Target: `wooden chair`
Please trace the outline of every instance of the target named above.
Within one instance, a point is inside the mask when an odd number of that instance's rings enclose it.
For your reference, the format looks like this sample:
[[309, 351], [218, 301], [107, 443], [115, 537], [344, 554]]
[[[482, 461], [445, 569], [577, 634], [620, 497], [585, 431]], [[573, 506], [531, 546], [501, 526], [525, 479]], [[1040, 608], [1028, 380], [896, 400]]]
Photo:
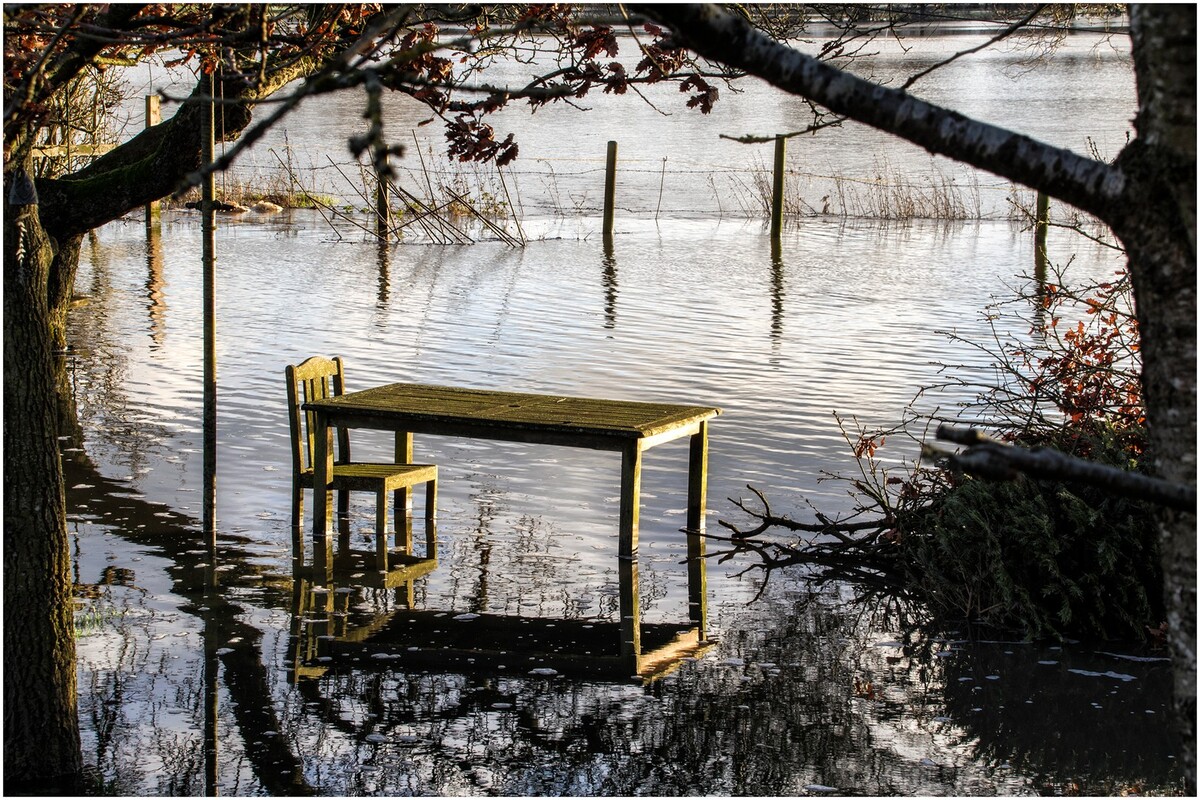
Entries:
[[[437, 492], [437, 465], [356, 462], [351, 460], [349, 437], [347, 429], [338, 429], [332, 478], [328, 490], [338, 490], [338, 512], [344, 516], [349, 512], [349, 491], [370, 491], [376, 494], [376, 531], [382, 549], [387, 526], [388, 494], [395, 493], [397, 539], [401, 540], [407, 517], [403, 490], [421, 483], [426, 483], [425, 515], [427, 546], [431, 553], [436, 545], [433, 538]], [[313, 456], [315, 449], [312, 414], [301, 409], [304, 402], [338, 396], [344, 393], [344, 366], [341, 358], [310, 357], [298, 365], [288, 365], [285, 371], [288, 387], [289, 415], [293, 463], [293, 526], [298, 529], [302, 526], [303, 489], [314, 488]], [[410, 543], [410, 537], [406, 536], [402, 540]]]

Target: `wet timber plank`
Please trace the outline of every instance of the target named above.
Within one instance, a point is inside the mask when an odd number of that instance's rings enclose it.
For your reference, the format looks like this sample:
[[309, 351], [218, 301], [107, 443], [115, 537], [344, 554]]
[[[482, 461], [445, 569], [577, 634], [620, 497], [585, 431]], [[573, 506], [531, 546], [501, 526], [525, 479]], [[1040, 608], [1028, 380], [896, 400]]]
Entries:
[[421, 423], [430, 432], [440, 424], [451, 432], [465, 426], [492, 425], [499, 429], [526, 429], [548, 433], [601, 435], [625, 439], [646, 438], [706, 420], [720, 413], [720, 409], [700, 406], [586, 398], [399, 383], [351, 393], [338, 398], [316, 401], [308, 405], [369, 417], [390, 417], [399, 422]]

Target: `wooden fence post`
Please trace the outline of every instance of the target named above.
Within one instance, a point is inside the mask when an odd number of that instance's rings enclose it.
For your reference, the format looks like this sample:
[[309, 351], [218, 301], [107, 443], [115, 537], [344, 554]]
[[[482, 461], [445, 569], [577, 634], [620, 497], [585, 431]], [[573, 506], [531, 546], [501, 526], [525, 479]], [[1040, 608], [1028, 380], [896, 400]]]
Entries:
[[617, 156], [617, 141], [608, 141], [607, 150], [605, 186], [603, 234], [610, 237], [613, 233], [615, 194], [615, 176]]
[[772, 200], [771, 221], [771, 239], [780, 239], [783, 225], [784, 190], [784, 169], [786, 149], [786, 137], [777, 134], [775, 141]]
[[376, 170], [376, 234], [380, 241], [388, 241], [391, 225], [391, 221], [389, 197], [390, 193], [387, 172], [387, 157], [386, 154], [384, 164]]
[[1035, 278], [1040, 282], [1044, 282], [1047, 265], [1047, 254], [1046, 250], [1049, 219], [1049, 196], [1039, 190], [1037, 194], [1035, 225], [1035, 251], [1034, 255], [1035, 267]]

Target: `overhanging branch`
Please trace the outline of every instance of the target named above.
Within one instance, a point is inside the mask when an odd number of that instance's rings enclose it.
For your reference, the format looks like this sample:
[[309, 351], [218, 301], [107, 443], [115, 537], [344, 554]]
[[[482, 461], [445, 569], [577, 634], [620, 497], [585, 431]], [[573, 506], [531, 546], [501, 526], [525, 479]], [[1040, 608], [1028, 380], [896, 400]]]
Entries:
[[674, 4], [634, 7], [671, 28], [674, 35], [699, 55], [758, 76], [780, 89], [810, 99], [843, 116], [893, 134], [928, 150], [1049, 194], [1105, 220], [1120, 210], [1120, 201], [1129, 182], [1121, 169], [977, 120], [918, 99], [901, 90], [889, 88], [864, 80], [787, 46], [754, 28], [749, 22], [714, 5]]

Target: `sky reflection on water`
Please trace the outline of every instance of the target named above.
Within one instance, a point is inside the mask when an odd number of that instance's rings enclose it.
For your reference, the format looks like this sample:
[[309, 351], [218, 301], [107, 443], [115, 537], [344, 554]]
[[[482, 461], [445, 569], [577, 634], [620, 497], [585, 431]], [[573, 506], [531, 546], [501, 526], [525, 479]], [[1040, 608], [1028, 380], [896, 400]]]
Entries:
[[[975, 362], [949, 346], [938, 328], [983, 331], [978, 309], [1026, 268], [1032, 243], [1006, 223], [850, 227], [820, 222], [790, 233], [774, 255], [759, 225], [636, 227], [606, 249], [590, 239], [547, 239], [518, 252], [490, 244], [444, 249], [332, 241], [317, 218], [299, 213], [266, 225], [238, 222], [221, 226], [219, 298], [219, 560], [210, 564], [199, 533], [198, 226], [186, 213], [167, 218], [159, 245], [148, 245], [140, 222], [113, 223], [87, 249], [79, 286], [92, 300], [72, 315], [73, 375], [81, 426], [65, 444], [76, 571], [101, 619], [79, 639], [81, 710], [88, 758], [114, 791], [132, 793], [447, 794], [806, 794], [969, 794], [1067, 790], [1072, 780], [1097, 793], [1142, 781], [1169, 788], [1172, 776], [1163, 730], [1169, 686], [1166, 664], [1016, 643], [915, 642], [902, 646], [897, 610], [851, 603], [844, 588], [809, 589], [796, 575], [774, 577], [754, 604], [762, 579], [740, 560], [707, 563], [707, 622], [716, 646], [645, 686], [625, 677], [539, 673], [462, 656], [454, 665], [406, 664], [397, 624], [486, 625], [504, 617], [616, 631], [623, 615], [615, 545], [618, 461], [590, 451], [418, 436], [416, 456], [442, 465], [438, 565], [409, 586], [372, 589], [365, 578], [328, 586], [329, 613], [315, 607], [292, 563], [283, 367], [313, 353], [346, 356], [351, 388], [400, 380], [719, 405], [710, 447], [710, 534], [748, 481], [768, 491], [778, 509], [799, 508], [802, 495], [833, 509], [846, 498], [817, 477], [852, 464], [830, 412], [886, 423], [938, 371], [932, 360]], [[636, 604], [645, 626], [688, 626], [689, 612], [683, 512], [687, 448], [664, 445], [646, 456]], [[348, 539], [370, 552], [371, 505], [356, 499]], [[299, 676], [298, 645], [312, 630], [311, 673]], [[359, 454], [383, 456], [390, 443], [360, 434]], [[1108, 271], [1112, 257], [1090, 251], [1079, 270]], [[362, 650], [320, 636], [366, 637]]]

